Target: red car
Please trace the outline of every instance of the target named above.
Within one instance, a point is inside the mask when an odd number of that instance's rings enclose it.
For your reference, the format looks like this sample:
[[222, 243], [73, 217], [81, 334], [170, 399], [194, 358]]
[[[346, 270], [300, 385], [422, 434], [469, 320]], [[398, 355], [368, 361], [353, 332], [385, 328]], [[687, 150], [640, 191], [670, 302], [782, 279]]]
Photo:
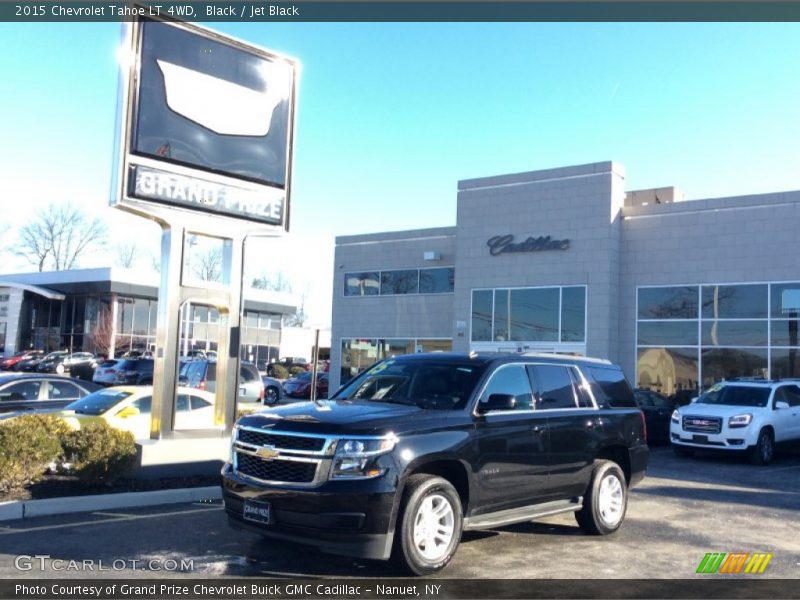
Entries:
[[11, 370], [18, 362], [43, 355], [43, 350], [29, 350], [19, 352], [10, 357], [0, 360], [0, 369], [5, 370]]
[[[311, 391], [311, 372], [306, 372], [284, 381], [283, 390], [285, 395], [292, 398], [301, 398], [310, 399]], [[317, 388], [316, 399], [325, 399], [328, 395], [328, 373], [317, 373]]]

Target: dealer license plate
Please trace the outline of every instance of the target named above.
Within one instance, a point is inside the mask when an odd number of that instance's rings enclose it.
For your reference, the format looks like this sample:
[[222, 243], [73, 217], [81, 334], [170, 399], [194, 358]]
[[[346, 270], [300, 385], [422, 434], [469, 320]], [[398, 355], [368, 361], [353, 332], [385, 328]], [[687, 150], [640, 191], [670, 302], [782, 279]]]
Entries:
[[269, 502], [265, 502], [250, 500], [245, 500], [243, 508], [243, 519], [263, 524], [271, 524], [271, 506]]
[[708, 443], [708, 436], [706, 435], [693, 435], [692, 441], [696, 443]]

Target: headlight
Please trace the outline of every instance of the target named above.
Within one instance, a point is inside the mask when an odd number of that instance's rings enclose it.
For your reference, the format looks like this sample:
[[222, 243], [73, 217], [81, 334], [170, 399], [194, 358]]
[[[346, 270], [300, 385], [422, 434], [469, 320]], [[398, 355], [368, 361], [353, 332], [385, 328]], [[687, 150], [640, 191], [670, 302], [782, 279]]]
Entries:
[[672, 414], [671, 417], [671, 422], [674, 423], [679, 424], [680, 422], [680, 414], [679, 410], [675, 409]]
[[330, 478], [335, 479], [358, 479], [373, 478], [382, 475], [385, 469], [378, 468], [375, 464], [377, 457], [392, 451], [396, 444], [397, 439], [394, 435], [382, 438], [343, 439], [339, 440], [334, 458]]
[[748, 426], [752, 420], [752, 414], [746, 413], [748, 414], [741, 414], [732, 416], [729, 418], [728, 425], [731, 428], [739, 428]]

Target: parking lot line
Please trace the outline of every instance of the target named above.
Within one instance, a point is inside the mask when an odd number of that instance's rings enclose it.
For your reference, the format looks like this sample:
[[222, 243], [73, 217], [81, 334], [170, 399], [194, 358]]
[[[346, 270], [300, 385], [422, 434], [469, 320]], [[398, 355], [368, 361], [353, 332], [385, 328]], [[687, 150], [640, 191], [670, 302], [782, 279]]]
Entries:
[[[6, 528], [6, 530], [0, 530], [0, 536], [26, 533], [38, 531], [43, 531], [67, 528], [111, 523], [116, 522], [137, 520], [170, 516], [183, 515], [216, 510], [220, 510], [220, 507], [209, 507], [179, 511], [173, 511], [140, 515], [122, 515], [106, 519], [102, 519], [56, 524], [44, 526], [21, 528]], [[90, 513], [93, 514], [102, 514], [100, 513]]]

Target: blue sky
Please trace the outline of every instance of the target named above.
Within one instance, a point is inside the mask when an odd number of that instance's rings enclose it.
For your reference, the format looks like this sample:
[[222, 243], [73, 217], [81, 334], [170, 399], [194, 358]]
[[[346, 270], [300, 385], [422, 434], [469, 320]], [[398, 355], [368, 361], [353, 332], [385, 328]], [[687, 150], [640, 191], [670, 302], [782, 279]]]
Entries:
[[[213, 23], [208, 26], [298, 58], [302, 64], [297, 125], [291, 241], [270, 245], [265, 265], [248, 259], [248, 270], [272, 269], [287, 246], [307, 250], [314, 257], [299, 269], [285, 269], [301, 288], [331, 275], [333, 235], [451, 225], [455, 222], [457, 180], [461, 179], [613, 159], [626, 165], [628, 189], [676, 185], [691, 199], [800, 188], [800, 111], [796, 110], [800, 93], [800, 24], [489, 24], [381, 23], [353, 24], [253, 24]], [[107, 219], [113, 231], [155, 244], [159, 230], [107, 209], [116, 98], [118, 24], [4, 24], [0, 25], [0, 71], [4, 80], [0, 97], [0, 161], [6, 206], [16, 207], [6, 221], [17, 227], [35, 208], [52, 200], [76, 202]], [[324, 320], [330, 297], [316, 291], [312, 309]], [[112, 262], [111, 252], [94, 260]]]

